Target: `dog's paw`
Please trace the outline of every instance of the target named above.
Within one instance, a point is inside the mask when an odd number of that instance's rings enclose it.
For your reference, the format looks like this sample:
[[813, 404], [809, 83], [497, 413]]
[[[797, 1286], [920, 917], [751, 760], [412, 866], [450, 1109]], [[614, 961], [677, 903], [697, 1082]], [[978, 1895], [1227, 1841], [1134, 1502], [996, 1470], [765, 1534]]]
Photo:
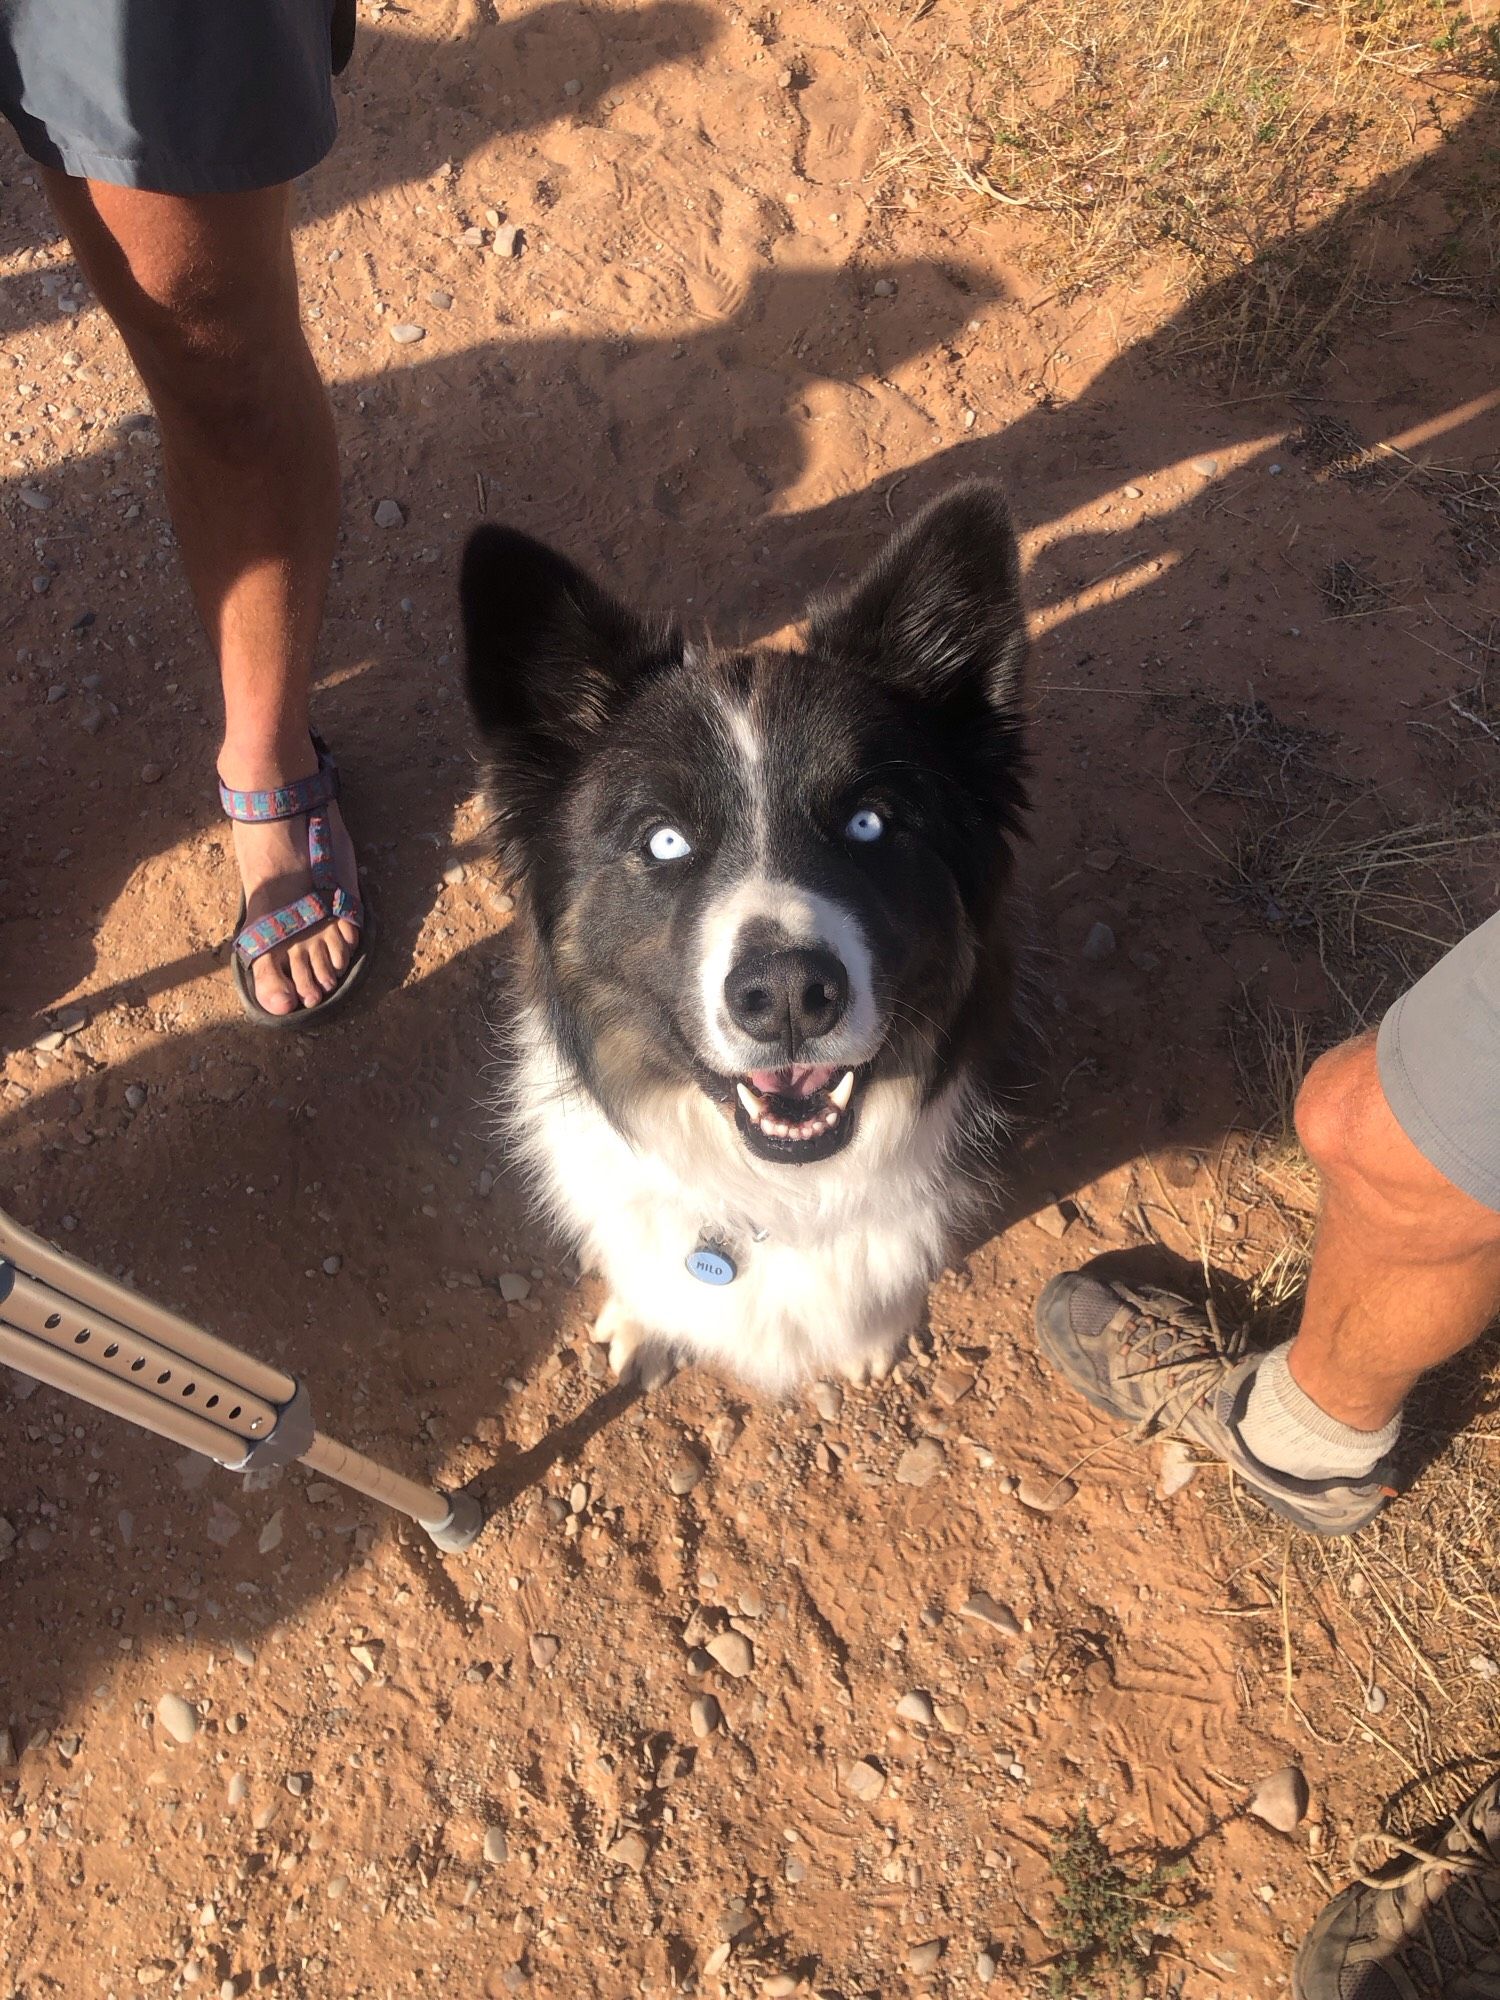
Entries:
[[896, 1350], [882, 1347], [869, 1349], [844, 1361], [840, 1369], [843, 1378], [854, 1386], [882, 1382], [889, 1376], [895, 1357]]
[[607, 1346], [610, 1367], [620, 1381], [635, 1380], [647, 1393], [663, 1386], [676, 1371], [671, 1352], [627, 1315], [612, 1298], [605, 1306], [594, 1325], [591, 1336], [594, 1342]]

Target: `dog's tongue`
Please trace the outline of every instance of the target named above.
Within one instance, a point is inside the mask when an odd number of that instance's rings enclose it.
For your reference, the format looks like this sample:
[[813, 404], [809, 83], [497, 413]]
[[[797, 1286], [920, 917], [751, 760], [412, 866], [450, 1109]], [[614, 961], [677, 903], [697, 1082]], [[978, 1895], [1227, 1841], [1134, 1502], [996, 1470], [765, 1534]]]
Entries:
[[801, 1065], [775, 1071], [752, 1071], [748, 1080], [754, 1090], [763, 1095], [800, 1098], [809, 1098], [826, 1089], [839, 1073], [831, 1066]]

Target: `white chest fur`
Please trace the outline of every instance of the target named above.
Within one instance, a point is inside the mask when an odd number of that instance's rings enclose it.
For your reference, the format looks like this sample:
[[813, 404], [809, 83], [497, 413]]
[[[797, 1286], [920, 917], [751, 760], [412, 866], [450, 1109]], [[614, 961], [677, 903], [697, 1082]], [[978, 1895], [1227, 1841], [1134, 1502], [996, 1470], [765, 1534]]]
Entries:
[[[666, 1092], [632, 1107], [633, 1141], [619, 1133], [567, 1069], [541, 1017], [532, 1012], [522, 1024], [521, 1053], [509, 1087], [512, 1127], [534, 1186], [554, 1218], [610, 1284], [613, 1321], [680, 1347], [773, 1394], [810, 1375], [881, 1373], [918, 1320], [963, 1196], [953, 1154], [962, 1120], [963, 1090], [957, 1086], [923, 1108], [907, 1084], [880, 1082], [866, 1088], [855, 1139], [831, 1161], [781, 1168], [753, 1160], [725, 1115], [696, 1090]], [[737, 1268], [732, 1283], [710, 1286], [690, 1274], [685, 1260], [704, 1241], [726, 1249]]]

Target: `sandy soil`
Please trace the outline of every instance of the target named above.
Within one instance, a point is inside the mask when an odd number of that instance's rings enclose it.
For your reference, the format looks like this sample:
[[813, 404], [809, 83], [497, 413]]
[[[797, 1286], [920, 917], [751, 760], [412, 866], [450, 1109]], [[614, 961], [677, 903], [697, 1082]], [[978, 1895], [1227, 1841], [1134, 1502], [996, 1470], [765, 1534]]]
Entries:
[[[341, 759], [384, 941], [367, 1001], [316, 1036], [269, 1041], [242, 1025], [223, 965], [235, 887], [211, 789], [218, 698], [173, 557], [143, 398], [13, 152], [0, 181], [7, 572], [0, 679], [0, 1204], [80, 1254], [308, 1380], [327, 1429], [407, 1469], [481, 1487], [494, 1517], [473, 1553], [444, 1563], [392, 1518], [289, 1472], [253, 1490], [42, 1390], [1, 1386], [0, 1713], [18, 1760], [0, 1771], [0, 1986], [21, 1998], [275, 1987], [294, 1996], [749, 1994], [965, 1994], [1021, 1994], [1050, 1949], [1050, 1835], [1084, 1801], [1117, 1848], [1187, 1856], [1193, 1903], [1151, 1979], [1154, 1993], [1247, 2000], [1284, 1989], [1291, 1947], [1340, 1872], [1344, 1840], [1419, 1764], [1424, 1725], [1397, 1661], [1379, 1734], [1363, 1720], [1372, 1660], [1339, 1606], [1271, 1601], [1245, 1555], [1265, 1549], [1212, 1470], [1163, 1500], [1156, 1451], [1124, 1448], [1037, 1365], [1028, 1313], [1047, 1274], [1096, 1250], [1153, 1239], [1247, 1275], [1263, 1254], [1239, 1187], [1243, 1120], [1224, 1016], [1245, 989], [1317, 1020], [1330, 995], [1315, 963], [1225, 898], [1217, 856], [1241, 808], [1175, 782], [1214, 705], [1257, 696], [1286, 725], [1319, 728], [1340, 779], [1419, 821], [1453, 784], [1413, 731], [1464, 679], [1457, 625], [1495, 611], [1495, 580], [1421, 477], [1350, 484], [1289, 443], [1310, 416], [1456, 464], [1494, 463], [1493, 334], [1472, 304], [1410, 291], [1338, 349], [1311, 405], [1224, 396], [1164, 371], [1171, 308], [1148, 283], [1063, 304], [991, 214], [904, 195], [888, 173], [865, 17], [841, 8], [541, 4], [416, 0], [366, 13], [334, 158], [305, 185], [298, 241], [311, 334], [339, 411], [347, 505], [317, 712]], [[487, 1026], [510, 903], [484, 851], [454, 654], [455, 553], [480, 512], [556, 539], [633, 593], [752, 636], [780, 628], [921, 499], [975, 470], [1007, 480], [1025, 530], [1036, 626], [1034, 898], [1056, 1063], [994, 1222], [934, 1289], [930, 1342], [881, 1390], [769, 1408], [700, 1373], [644, 1401], [603, 1382], [586, 1330], [598, 1296], [529, 1219], [486, 1133]], [[1444, 209], [1418, 173], [1370, 198], [1395, 289]], [[1240, 1816], [1249, 1783], [1295, 1758], [1313, 1784], [1311, 1821], [1290, 1837]], [[1336, 559], [1388, 582], [1386, 609], [1334, 621], [1319, 588]], [[1021, 1505], [1015, 1479], [1076, 1469], [1080, 1493], [1050, 1516]], [[752, 1669], [735, 1678], [695, 1650], [731, 1625], [751, 1641]], [[153, 1716], [169, 1690], [200, 1710], [196, 1739], [174, 1745]], [[981, 1589], [1025, 1626], [1008, 1638], [960, 1615]], [[940, 1705], [930, 1726], [896, 1714], [913, 1690]], [[873, 1800], [850, 1791], [859, 1759], [884, 1774]], [[1080, 952], [1098, 922], [1118, 940], [1103, 963]], [[1061, 1239], [1046, 1204], [1077, 1201]]]

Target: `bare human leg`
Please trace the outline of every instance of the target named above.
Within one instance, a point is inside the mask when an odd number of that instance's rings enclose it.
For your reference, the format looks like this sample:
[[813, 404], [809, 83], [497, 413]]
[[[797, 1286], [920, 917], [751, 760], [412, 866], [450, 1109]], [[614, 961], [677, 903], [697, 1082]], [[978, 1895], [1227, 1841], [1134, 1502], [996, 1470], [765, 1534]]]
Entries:
[[[234, 790], [265, 790], [311, 774], [317, 764], [309, 733], [308, 692], [338, 522], [339, 488], [336, 444], [329, 405], [300, 324], [286, 186], [242, 194], [186, 198], [79, 180], [48, 170], [46, 189], [81, 267], [116, 325], [144, 382], [161, 426], [168, 504], [197, 608], [218, 657], [226, 712], [219, 775]], [[359, 936], [352, 923], [332, 921], [257, 959], [253, 969], [256, 998], [269, 1013], [316, 1006], [337, 986]], [[309, 887], [304, 822], [235, 823], [235, 850], [252, 920], [295, 898]], [[358, 889], [354, 852], [333, 804], [334, 865], [341, 886]]]

